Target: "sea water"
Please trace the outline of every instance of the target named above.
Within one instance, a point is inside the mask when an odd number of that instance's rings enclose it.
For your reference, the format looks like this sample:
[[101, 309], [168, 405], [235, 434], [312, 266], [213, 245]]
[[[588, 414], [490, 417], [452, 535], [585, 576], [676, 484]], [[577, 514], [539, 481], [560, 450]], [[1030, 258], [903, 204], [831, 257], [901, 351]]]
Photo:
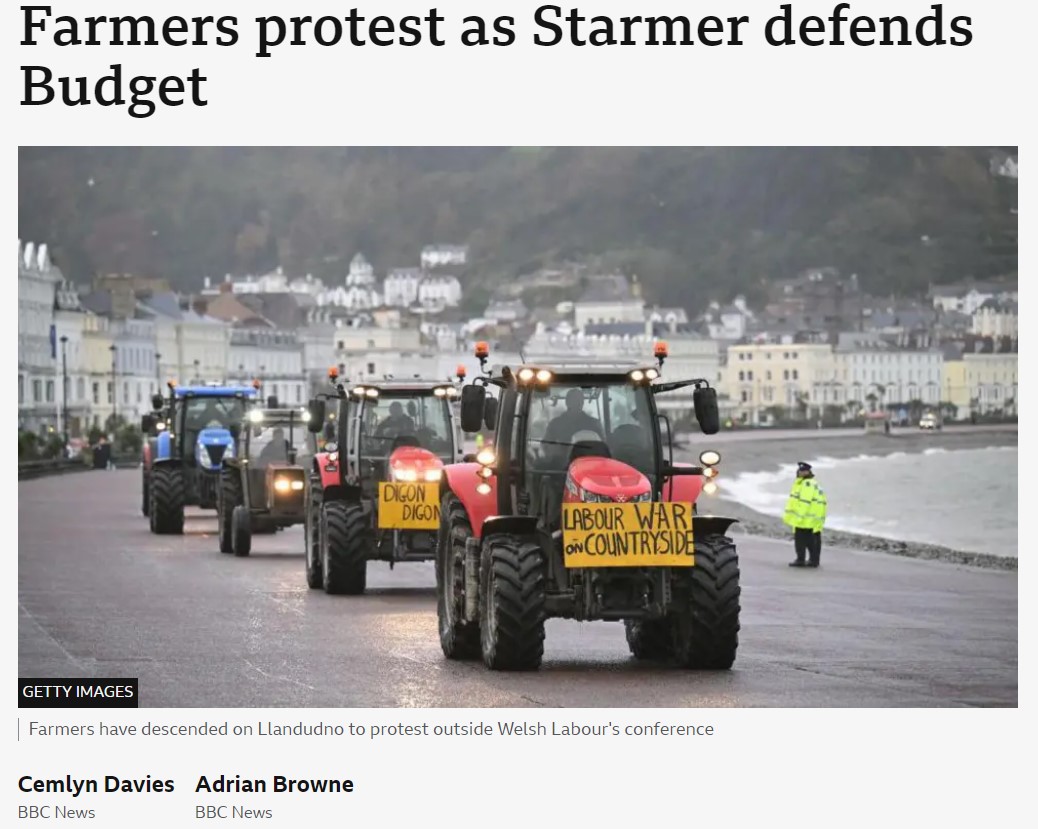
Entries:
[[[884, 456], [862, 455], [842, 460], [822, 455], [811, 461], [817, 480], [829, 500], [826, 527], [911, 542], [934, 544], [965, 551], [1018, 557], [1017, 447], [996, 447], [980, 449], [949, 450], [931, 447], [920, 453], [897, 452]], [[725, 482], [719, 493], [767, 515], [782, 516], [796, 468], [792, 463], [775, 470], [745, 473]]]

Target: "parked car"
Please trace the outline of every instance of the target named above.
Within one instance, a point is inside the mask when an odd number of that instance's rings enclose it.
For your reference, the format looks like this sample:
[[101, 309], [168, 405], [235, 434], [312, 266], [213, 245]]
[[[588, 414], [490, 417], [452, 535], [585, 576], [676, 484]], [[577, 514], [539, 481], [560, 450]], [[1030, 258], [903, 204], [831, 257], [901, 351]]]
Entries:
[[927, 412], [922, 415], [919, 422], [919, 426], [920, 430], [941, 430], [942, 426], [941, 420], [937, 414], [932, 412]]

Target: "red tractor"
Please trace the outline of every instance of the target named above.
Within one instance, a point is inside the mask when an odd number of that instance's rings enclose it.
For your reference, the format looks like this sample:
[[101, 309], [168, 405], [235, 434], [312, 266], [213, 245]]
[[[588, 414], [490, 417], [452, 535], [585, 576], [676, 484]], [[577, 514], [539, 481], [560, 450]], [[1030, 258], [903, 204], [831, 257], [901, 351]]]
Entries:
[[[390, 379], [360, 383], [347, 389], [332, 373], [336, 392], [333, 400], [316, 398], [310, 404], [309, 429], [325, 434], [327, 441], [315, 458], [307, 499], [307, 585], [322, 589], [331, 594], [362, 594], [366, 588], [367, 561], [386, 560], [392, 568], [397, 562], [433, 561], [439, 522], [440, 483], [444, 466], [462, 459], [462, 437], [455, 414], [459, 390], [452, 381]], [[336, 410], [328, 415], [333, 428], [325, 433], [326, 402], [334, 402]]]
[[[477, 351], [484, 373], [461, 391], [462, 430], [496, 429], [495, 444], [480, 451], [475, 460], [446, 467], [436, 568], [440, 643], [447, 659], [478, 658], [495, 670], [536, 670], [542, 662], [546, 618], [624, 621], [629, 648], [636, 658], [673, 660], [685, 668], [728, 669], [734, 662], [738, 642], [740, 598], [738, 555], [727, 532], [734, 519], [700, 515], [695, 504], [705, 486], [712, 491], [720, 457], [715, 451], [703, 452], [698, 466], [673, 463], [670, 421], [657, 411], [655, 395], [693, 386], [692, 407], [704, 435], [719, 431], [716, 391], [705, 380], [659, 381], [667, 345], [657, 343], [657, 365], [579, 364], [526, 365], [485, 370], [488, 348], [480, 342]], [[488, 384], [500, 390], [497, 398], [487, 395]]]

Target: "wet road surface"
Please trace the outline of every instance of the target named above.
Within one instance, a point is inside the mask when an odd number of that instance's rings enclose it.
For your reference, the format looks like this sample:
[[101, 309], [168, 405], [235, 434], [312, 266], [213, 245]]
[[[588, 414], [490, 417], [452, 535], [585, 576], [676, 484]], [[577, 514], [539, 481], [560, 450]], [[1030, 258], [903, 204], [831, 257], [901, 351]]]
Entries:
[[733, 671], [694, 673], [632, 660], [619, 623], [548, 621], [543, 670], [526, 674], [491, 673], [479, 663], [447, 662], [437, 639], [433, 564], [369, 564], [368, 593], [361, 597], [329, 596], [305, 587], [301, 527], [254, 537], [252, 556], [241, 559], [218, 553], [215, 513], [190, 510], [184, 536], [153, 536], [139, 510], [140, 471], [74, 473], [19, 483], [19, 676], [140, 677], [141, 707], [814, 707], [1017, 706], [1017, 574], [827, 547], [820, 570], [788, 569], [792, 544], [737, 535], [743, 586], [740, 647]]

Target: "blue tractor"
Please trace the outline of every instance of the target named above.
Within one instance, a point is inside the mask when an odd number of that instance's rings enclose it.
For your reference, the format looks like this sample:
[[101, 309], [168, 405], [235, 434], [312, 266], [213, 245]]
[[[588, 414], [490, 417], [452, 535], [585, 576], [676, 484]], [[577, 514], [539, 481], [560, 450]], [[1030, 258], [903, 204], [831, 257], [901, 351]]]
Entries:
[[151, 532], [158, 534], [179, 534], [183, 532], [185, 507], [190, 505], [216, 510], [218, 486], [224, 459], [234, 455], [240, 425], [248, 410], [260, 398], [257, 386], [231, 386], [209, 385], [181, 386], [169, 382], [169, 396], [165, 399], [157, 393], [152, 399], [153, 413], [142, 418], [142, 430], [148, 437], [143, 448], [142, 465], [142, 512], [149, 517]]

